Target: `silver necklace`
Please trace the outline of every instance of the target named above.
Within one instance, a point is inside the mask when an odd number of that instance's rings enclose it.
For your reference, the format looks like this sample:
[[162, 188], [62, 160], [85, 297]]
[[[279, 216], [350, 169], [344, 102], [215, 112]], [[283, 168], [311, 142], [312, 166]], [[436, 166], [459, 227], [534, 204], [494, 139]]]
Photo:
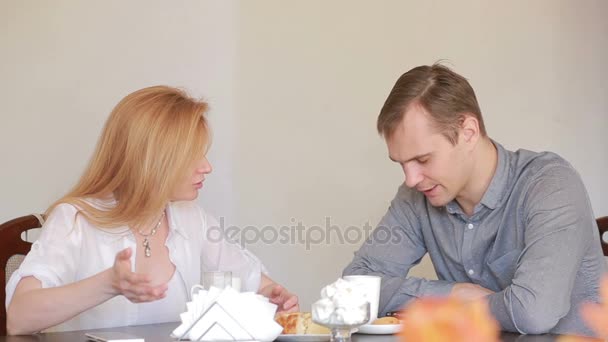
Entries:
[[137, 231], [140, 235], [144, 237], [143, 245], [145, 254], [145, 257], [150, 257], [151, 255], [151, 251], [149, 239], [151, 237], [155, 234], [157, 230], [160, 226], [164, 217], [165, 213], [164, 210], [157, 224], [153, 227], [151, 231], [147, 234], [142, 233], [142, 231], [138, 229]]

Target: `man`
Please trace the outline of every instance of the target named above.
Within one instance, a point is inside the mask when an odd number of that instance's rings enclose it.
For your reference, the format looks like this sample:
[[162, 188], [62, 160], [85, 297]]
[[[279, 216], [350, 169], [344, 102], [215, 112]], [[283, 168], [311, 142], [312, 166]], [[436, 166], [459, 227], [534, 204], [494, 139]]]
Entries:
[[[344, 271], [344, 275], [373, 274], [382, 276], [380, 307], [381, 314], [397, 310], [413, 299], [425, 296], [454, 296], [468, 300], [484, 298], [503, 330], [529, 334], [554, 333], [593, 334], [582, 321], [579, 311], [580, 304], [586, 301], [597, 302], [600, 278], [607, 270], [588, 196], [580, 177], [570, 164], [557, 155], [549, 152], [537, 153], [524, 150], [508, 151], [487, 136], [482, 116], [473, 90], [466, 79], [444, 66], [436, 65], [415, 67], [400, 77], [388, 97], [378, 118], [377, 129], [386, 140], [390, 159], [399, 164], [405, 173], [405, 182], [399, 189], [387, 213]], [[429, 280], [407, 276], [408, 271], [428, 252], [439, 280]]]

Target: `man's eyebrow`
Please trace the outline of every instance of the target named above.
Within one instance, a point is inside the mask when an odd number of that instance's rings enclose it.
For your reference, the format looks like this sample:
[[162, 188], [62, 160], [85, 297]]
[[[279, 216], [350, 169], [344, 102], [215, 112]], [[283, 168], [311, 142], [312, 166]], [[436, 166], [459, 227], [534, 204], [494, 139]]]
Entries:
[[420, 154], [413, 157], [403, 162], [399, 161], [398, 161], [391, 156], [389, 154], [389, 159], [394, 162], [399, 163], [406, 163], [410, 161], [415, 159], [419, 159], [427, 157], [431, 154], [430, 152], [428, 153]]

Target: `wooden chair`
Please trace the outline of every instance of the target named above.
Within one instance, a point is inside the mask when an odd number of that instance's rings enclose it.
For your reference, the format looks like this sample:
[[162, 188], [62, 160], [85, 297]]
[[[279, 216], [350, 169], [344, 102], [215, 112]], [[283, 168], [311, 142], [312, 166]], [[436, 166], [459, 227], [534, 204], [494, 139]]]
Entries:
[[596, 219], [597, 225], [599, 230], [601, 243], [602, 245], [603, 254], [608, 257], [608, 239], [604, 240], [604, 235], [608, 230], [608, 216], [604, 216]]
[[0, 311], [0, 336], [6, 335], [6, 316], [5, 301], [6, 297], [5, 288], [8, 281], [11, 275], [19, 266], [31, 248], [31, 243], [23, 240], [21, 237], [22, 233], [35, 228], [40, 228], [44, 221], [42, 215], [28, 215], [11, 220], [0, 225], [0, 278], [2, 282], [0, 290], [0, 303], [2, 307]]

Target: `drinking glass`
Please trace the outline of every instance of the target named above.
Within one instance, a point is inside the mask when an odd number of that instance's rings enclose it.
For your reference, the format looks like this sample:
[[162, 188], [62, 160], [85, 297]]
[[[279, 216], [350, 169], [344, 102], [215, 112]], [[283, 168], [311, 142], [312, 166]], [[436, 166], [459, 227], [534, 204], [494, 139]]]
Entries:
[[231, 286], [232, 282], [232, 273], [229, 271], [204, 271], [202, 277], [202, 284], [204, 289], [208, 291], [211, 286], [218, 288], [223, 289], [228, 286]]

